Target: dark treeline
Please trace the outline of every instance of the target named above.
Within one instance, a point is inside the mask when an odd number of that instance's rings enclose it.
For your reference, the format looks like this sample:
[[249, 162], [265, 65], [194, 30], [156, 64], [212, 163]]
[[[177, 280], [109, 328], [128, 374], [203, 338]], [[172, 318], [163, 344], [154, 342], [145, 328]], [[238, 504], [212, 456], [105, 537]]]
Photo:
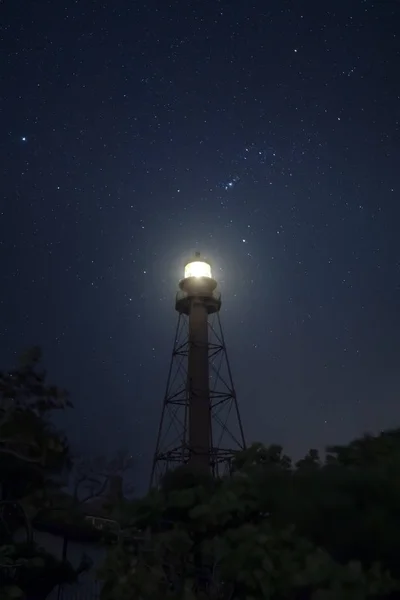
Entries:
[[[218, 481], [185, 466], [167, 474], [160, 490], [154, 490], [144, 498], [132, 500], [122, 496], [105, 508], [118, 525], [116, 532], [101, 541], [109, 544], [108, 558], [97, 576], [104, 582], [102, 595], [105, 600], [347, 600], [400, 598], [400, 429], [366, 436], [345, 445], [328, 448], [324, 461], [314, 449], [294, 465], [280, 446], [255, 444], [235, 457], [231, 476]], [[108, 481], [115, 473], [124, 474], [128, 466], [123, 457], [110, 461], [99, 461], [84, 464], [73, 457], [66, 438], [51, 422], [51, 414], [70, 405], [67, 394], [46, 383], [46, 375], [40, 368], [40, 352], [34, 348], [14, 371], [0, 374], [0, 595], [2, 599], [44, 600], [56, 585], [73, 583], [91, 564], [86, 560], [75, 570], [68, 561], [68, 531], [79, 527], [91, 535], [81, 507], [103, 493]], [[64, 551], [62, 557], [55, 557], [37, 546], [33, 531], [44, 518], [64, 525]], [[74, 482], [65, 493], [65, 480]]]

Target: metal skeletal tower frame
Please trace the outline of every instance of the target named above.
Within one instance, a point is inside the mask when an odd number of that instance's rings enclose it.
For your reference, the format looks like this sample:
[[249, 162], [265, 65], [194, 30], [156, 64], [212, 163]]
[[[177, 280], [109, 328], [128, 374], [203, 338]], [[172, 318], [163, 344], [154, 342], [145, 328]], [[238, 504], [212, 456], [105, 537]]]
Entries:
[[166, 470], [189, 463], [207, 470], [216, 476], [227, 472], [234, 452], [245, 448], [245, 439], [219, 314], [221, 306], [221, 294], [215, 291], [217, 283], [211, 276], [210, 264], [197, 254], [186, 266], [184, 279], [180, 281], [175, 306], [178, 313], [178, 320], [164, 398], [152, 468], [150, 486], [158, 485]]

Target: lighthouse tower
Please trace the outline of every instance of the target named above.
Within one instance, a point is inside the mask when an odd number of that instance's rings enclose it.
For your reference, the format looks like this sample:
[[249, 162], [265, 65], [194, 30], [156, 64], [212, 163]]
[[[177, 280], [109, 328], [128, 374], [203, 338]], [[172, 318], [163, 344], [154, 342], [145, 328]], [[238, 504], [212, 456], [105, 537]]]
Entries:
[[157, 438], [151, 473], [151, 486], [157, 486], [166, 471], [179, 465], [190, 464], [218, 476], [226, 472], [235, 452], [245, 448], [244, 435], [220, 318], [221, 296], [217, 289], [217, 281], [212, 277], [211, 265], [196, 252], [194, 256], [185, 266], [184, 278], [180, 281], [175, 303], [178, 319]]

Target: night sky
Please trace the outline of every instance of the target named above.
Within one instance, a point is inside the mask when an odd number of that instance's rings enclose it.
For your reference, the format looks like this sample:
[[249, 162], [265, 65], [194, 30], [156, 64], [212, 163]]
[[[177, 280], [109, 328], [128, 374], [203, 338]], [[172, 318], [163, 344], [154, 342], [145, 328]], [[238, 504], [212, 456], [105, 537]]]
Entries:
[[126, 449], [136, 458], [138, 487], [147, 482], [176, 324], [174, 298], [186, 259], [197, 249], [210, 259], [223, 296], [221, 315], [247, 441], [280, 442], [292, 456], [364, 433], [400, 425], [400, 204], [400, 3], [393, 0], [307, 1], [263, 0], [131, 1], [6, 2], [0, 4], [1, 73], [0, 156], [0, 366], [11, 367], [26, 346], [41, 345], [51, 381], [69, 389], [75, 408], [61, 420], [76, 448], [93, 453]]

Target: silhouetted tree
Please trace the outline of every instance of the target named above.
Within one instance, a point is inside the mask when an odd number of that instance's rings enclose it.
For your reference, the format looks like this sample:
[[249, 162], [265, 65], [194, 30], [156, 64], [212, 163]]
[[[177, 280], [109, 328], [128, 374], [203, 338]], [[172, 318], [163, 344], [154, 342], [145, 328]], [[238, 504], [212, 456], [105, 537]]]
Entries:
[[106, 584], [103, 591], [104, 600], [115, 598], [130, 600], [151, 598], [213, 600], [272, 599], [383, 599], [399, 593], [400, 571], [398, 565], [400, 542], [397, 534], [400, 524], [397, 508], [400, 504], [400, 488], [397, 474], [400, 461], [400, 437], [397, 432], [385, 432], [378, 436], [366, 436], [345, 446], [329, 448], [326, 461], [322, 462], [317, 451], [312, 450], [294, 466], [279, 446], [266, 447], [258, 443], [236, 456], [232, 477], [215, 482], [203, 474], [191, 473], [188, 467], [176, 471], [166, 478], [160, 490], [152, 490], [148, 496], [133, 505], [130, 526], [146, 533], [141, 544], [135, 544], [129, 536], [111, 551], [103, 571]]
[[[62, 520], [65, 524], [82, 522], [86, 513], [90, 515], [94, 501], [101, 501], [101, 511], [109, 517], [117, 516], [116, 512], [119, 508], [125, 494], [130, 491], [130, 487], [123, 489], [124, 478], [133, 465], [132, 459], [127, 453], [121, 452], [109, 460], [103, 456], [88, 458], [76, 457], [73, 461], [73, 467], [71, 477], [71, 494], [65, 495], [61, 504], [57, 499], [46, 509], [47, 514], [58, 520]], [[62, 560], [67, 560], [68, 544], [70, 538], [68, 534], [68, 528], [65, 528], [63, 538]], [[110, 490], [110, 488], [120, 485], [119, 489]], [[97, 504], [96, 511], [100, 508]]]
[[[2, 599], [15, 598], [30, 600], [43, 600], [55, 585], [61, 582], [74, 580], [87, 565], [85, 560], [76, 572], [67, 561], [59, 561], [36, 545], [32, 537], [32, 520], [43, 507], [50, 504], [55, 491], [61, 483], [56, 481], [71, 465], [68, 443], [63, 434], [56, 429], [50, 418], [53, 412], [71, 406], [66, 392], [46, 383], [46, 373], [40, 369], [41, 352], [36, 347], [24, 354], [17, 369], [0, 373], [0, 595]], [[26, 540], [16, 543], [15, 534], [22, 526], [26, 530]]]

